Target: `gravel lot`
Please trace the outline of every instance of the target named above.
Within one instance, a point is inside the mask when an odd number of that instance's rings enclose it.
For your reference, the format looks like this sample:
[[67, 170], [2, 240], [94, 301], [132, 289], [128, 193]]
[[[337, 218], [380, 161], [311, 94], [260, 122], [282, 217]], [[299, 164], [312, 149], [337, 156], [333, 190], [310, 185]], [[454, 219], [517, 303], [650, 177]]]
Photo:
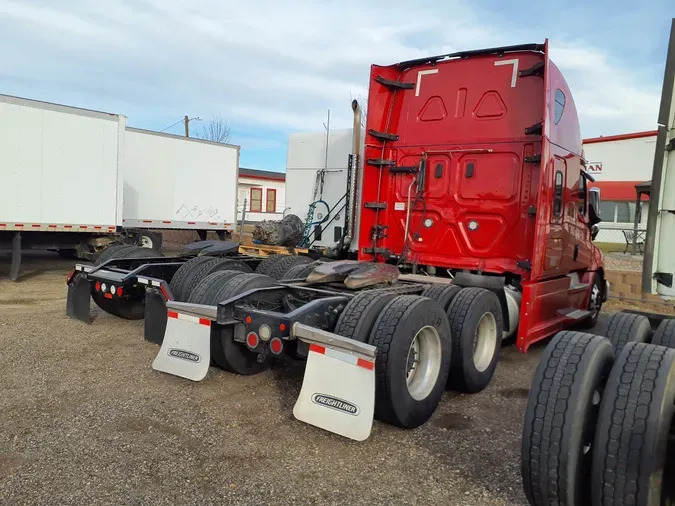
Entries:
[[20, 283], [7, 281], [8, 260], [0, 258], [0, 504], [253, 504], [391, 504], [524, 505], [519, 468], [521, 423], [531, 378], [542, 346], [525, 355], [506, 347], [495, 380], [485, 392], [471, 396], [448, 392], [429, 424], [409, 432], [376, 422], [370, 440], [359, 444], [294, 420], [291, 411], [302, 382], [302, 364], [287, 360], [257, 377], [239, 377], [212, 368], [204, 381], [197, 384], [151, 370], [151, 362], [159, 348], [142, 340], [142, 322], [128, 322], [97, 311], [92, 326], [65, 317], [65, 277], [72, 263], [42, 255], [28, 260]]

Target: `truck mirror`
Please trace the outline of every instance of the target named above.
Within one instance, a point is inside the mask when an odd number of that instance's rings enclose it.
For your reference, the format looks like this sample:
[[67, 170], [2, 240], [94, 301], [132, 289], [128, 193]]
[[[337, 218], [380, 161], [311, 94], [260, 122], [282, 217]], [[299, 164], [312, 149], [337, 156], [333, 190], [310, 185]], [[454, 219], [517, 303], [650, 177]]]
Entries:
[[601, 202], [600, 195], [600, 190], [597, 188], [590, 188], [589, 191], [589, 222], [591, 226], [596, 225], [601, 222], [600, 207]]
[[598, 225], [596, 224], [595, 224], [591, 226], [591, 239], [594, 240], [596, 239], [599, 233], [600, 229]]

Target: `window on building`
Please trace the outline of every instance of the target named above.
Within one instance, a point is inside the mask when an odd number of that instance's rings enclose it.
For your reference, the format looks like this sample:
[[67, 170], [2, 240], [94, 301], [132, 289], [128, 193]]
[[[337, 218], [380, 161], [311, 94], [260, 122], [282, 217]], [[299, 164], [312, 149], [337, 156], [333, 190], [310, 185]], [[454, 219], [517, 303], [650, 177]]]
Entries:
[[555, 216], [561, 216], [563, 208], [563, 174], [561, 171], [557, 171], [555, 175], [554, 200], [554, 204], [553, 208]]
[[266, 212], [271, 213], [276, 213], [276, 189], [267, 189], [266, 198]]
[[263, 194], [262, 188], [251, 188], [250, 193], [250, 212], [262, 212], [262, 192]]
[[607, 223], [634, 224], [635, 212], [636, 208], [634, 202], [629, 202], [601, 201], [601, 218], [603, 222]]
[[554, 120], [555, 124], [558, 124], [562, 117], [565, 105], [565, 96], [563, 92], [558, 88], [555, 93], [555, 99]]

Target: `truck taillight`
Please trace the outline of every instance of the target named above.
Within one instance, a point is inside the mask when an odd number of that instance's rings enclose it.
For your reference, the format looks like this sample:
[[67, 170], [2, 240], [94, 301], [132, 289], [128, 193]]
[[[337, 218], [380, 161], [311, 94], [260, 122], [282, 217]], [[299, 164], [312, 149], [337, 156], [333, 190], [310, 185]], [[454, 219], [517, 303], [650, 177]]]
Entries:
[[122, 287], [118, 287], [116, 292], [118, 297], [123, 295], [123, 291]]
[[95, 290], [97, 291], [101, 291], [101, 283], [97, 281], [95, 284]]
[[281, 339], [277, 337], [274, 337], [270, 342], [270, 348], [271, 352], [275, 355], [280, 355], [283, 349], [283, 343]]
[[249, 332], [246, 339], [247, 345], [251, 350], [255, 349], [258, 345], [260, 341], [258, 334], [254, 332]]

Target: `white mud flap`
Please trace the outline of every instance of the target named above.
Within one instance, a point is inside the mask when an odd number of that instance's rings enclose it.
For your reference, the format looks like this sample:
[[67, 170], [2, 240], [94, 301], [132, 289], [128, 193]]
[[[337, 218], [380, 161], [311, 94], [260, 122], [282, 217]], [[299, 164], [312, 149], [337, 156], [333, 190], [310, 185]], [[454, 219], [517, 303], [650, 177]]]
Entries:
[[207, 374], [210, 362], [210, 346], [211, 320], [203, 317], [183, 313], [169, 309], [165, 334], [160, 350], [152, 365], [153, 369], [195, 381], [201, 381]]
[[294, 336], [310, 344], [302, 387], [293, 411], [294, 416], [299, 420], [345, 437], [359, 441], [366, 440], [369, 436], [373, 425], [375, 393], [375, 347], [295, 322], [293, 329]]

